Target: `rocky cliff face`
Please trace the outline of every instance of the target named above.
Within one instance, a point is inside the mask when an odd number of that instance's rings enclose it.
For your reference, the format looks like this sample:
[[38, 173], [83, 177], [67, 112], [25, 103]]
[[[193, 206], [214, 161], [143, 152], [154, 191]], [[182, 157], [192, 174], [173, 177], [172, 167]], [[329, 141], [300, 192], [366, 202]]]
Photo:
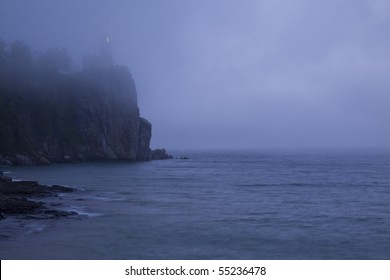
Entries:
[[3, 159], [21, 154], [29, 156], [33, 161], [37, 161], [43, 157], [53, 162], [88, 160], [121, 159], [128, 160], [150, 160], [150, 152], [151, 124], [140, 116], [137, 104], [137, 95], [133, 79], [127, 68], [122, 66], [110, 66], [103, 68], [86, 70], [72, 74], [60, 74], [53, 76], [53, 80], [42, 83], [35, 80], [23, 84], [18, 91], [11, 91], [4, 87], [0, 94], [0, 153]]

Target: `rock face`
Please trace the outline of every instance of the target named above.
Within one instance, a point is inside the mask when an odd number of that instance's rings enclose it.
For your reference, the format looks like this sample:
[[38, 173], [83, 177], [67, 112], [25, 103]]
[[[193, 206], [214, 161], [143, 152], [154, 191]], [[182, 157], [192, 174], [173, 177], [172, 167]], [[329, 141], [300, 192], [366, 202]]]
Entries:
[[105, 160], [112, 159], [135, 160], [151, 160], [151, 152], [149, 147], [151, 136], [151, 124], [140, 116], [137, 104], [137, 94], [132, 76], [127, 68], [123, 66], [111, 66], [103, 68], [91, 69], [72, 74], [57, 75], [55, 81], [50, 81], [43, 87], [35, 87], [33, 82], [16, 93], [4, 91], [0, 95], [0, 109], [4, 116], [0, 121], [0, 155], [3, 163], [30, 164], [31, 160], [36, 163], [47, 164], [51, 162], [66, 162], [90, 160]]
[[150, 160], [151, 158], [151, 154], [150, 143], [152, 127], [151, 123], [146, 120], [147, 119], [141, 118], [140, 117], [139, 130], [139, 135], [138, 148], [136, 160], [141, 161]]

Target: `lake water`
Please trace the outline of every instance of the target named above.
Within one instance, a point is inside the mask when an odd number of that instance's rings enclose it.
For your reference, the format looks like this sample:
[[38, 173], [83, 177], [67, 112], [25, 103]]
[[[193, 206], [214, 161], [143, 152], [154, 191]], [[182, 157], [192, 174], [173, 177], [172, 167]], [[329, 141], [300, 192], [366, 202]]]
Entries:
[[47, 166], [2, 168], [15, 179], [36, 180], [43, 184], [60, 184], [78, 188], [76, 192], [47, 200], [59, 208], [76, 210], [81, 215], [55, 220], [28, 220], [9, 218], [0, 222], [0, 259], [390, 259], [390, 152], [376, 151], [325, 151], [313, 152], [285, 151], [191, 151], [177, 153], [178, 156], [188, 156], [189, 160], [170, 160], [135, 163], [122, 162], [112, 163], [67, 164]]

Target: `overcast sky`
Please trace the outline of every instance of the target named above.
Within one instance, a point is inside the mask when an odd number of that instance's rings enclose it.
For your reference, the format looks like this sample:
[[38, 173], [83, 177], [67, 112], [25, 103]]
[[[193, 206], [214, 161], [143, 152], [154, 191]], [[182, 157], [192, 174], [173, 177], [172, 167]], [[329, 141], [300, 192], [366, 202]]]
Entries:
[[53, 46], [66, 47], [75, 62], [80, 61], [83, 54], [90, 54], [98, 51], [100, 40], [105, 33], [112, 38], [115, 63], [127, 65], [133, 74], [136, 83], [141, 115], [153, 123], [152, 148], [163, 147], [170, 149], [191, 148], [243, 148], [296, 147], [390, 147], [390, 1], [384, 0], [167, 0], [95, 0], [0, 0], [0, 38], [6, 41], [22, 40], [31, 45], [34, 50], [43, 50]]

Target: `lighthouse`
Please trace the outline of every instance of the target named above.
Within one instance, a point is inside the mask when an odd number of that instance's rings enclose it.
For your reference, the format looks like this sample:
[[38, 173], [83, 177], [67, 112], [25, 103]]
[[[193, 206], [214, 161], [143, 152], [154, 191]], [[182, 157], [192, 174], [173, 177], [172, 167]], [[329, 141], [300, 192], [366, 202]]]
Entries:
[[113, 65], [112, 50], [112, 43], [110, 37], [106, 36], [104, 36], [101, 40], [100, 45], [100, 49], [98, 54], [88, 55], [84, 55], [83, 58], [83, 69], [97, 69], [102, 68], [109, 67]]
[[100, 48], [100, 56], [101, 66], [104, 67], [109, 66], [113, 64], [112, 53], [112, 45], [111, 40], [108, 36], [104, 36], [101, 41]]

